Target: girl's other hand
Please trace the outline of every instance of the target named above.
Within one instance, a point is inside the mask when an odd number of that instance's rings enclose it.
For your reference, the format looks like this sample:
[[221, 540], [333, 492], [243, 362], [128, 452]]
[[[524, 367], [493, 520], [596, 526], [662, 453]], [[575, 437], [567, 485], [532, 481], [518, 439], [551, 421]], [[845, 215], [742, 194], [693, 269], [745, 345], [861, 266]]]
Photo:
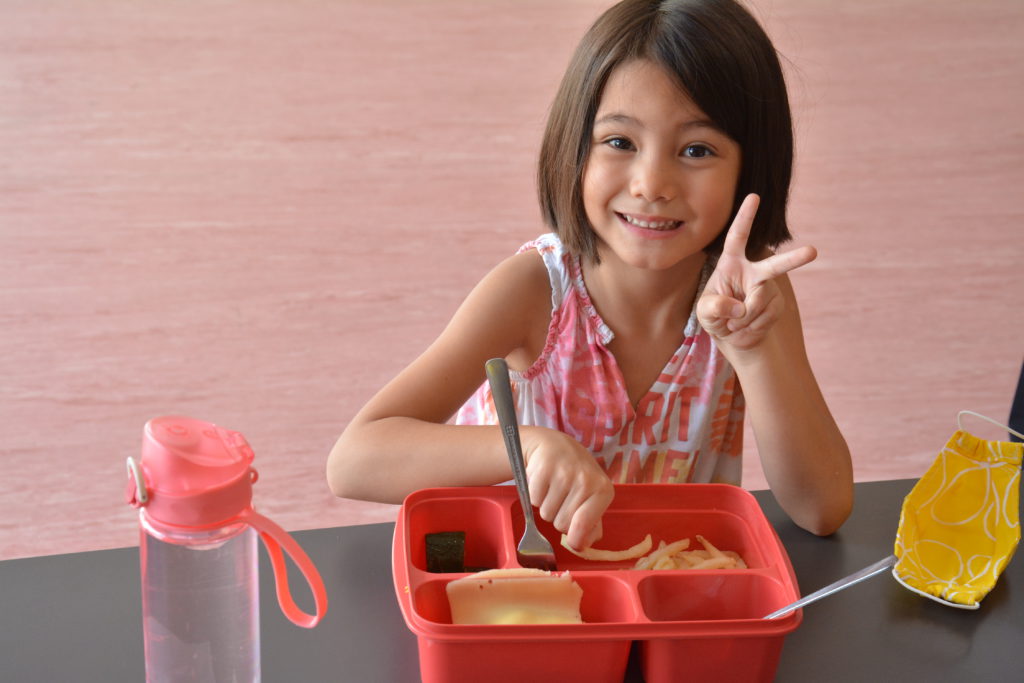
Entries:
[[614, 493], [613, 485], [592, 454], [570, 436], [556, 430], [540, 427], [522, 427], [521, 432], [529, 491], [533, 504], [538, 507], [541, 518], [552, 523], [557, 530], [567, 535], [569, 544], [577, 550], [592, 546], [602, 535], [601, 517], [613, 499]]
[[745, 252], [751, 226], [759, 203], [759, 197], [752, 193], [744, 199], [726, 236], [722, 253], [697, 305], [697, 315], [702, 326], [723, 346], [728, 346], [738, 350], [749, 350], [759, 345], [785, 309], [785, 300], [775, 278], [810, 262], [816, 257], [816, 250], [809, 245], [785, 253], [773, 255], [758, 261], [750, 261]]

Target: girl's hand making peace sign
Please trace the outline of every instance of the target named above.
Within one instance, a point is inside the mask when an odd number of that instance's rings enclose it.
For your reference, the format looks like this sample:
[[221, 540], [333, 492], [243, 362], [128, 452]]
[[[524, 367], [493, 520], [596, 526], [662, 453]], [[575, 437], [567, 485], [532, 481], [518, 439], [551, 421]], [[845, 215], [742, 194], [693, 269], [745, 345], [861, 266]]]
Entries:
[[785, 253], [773, 255], [758, 261], [749, 261], [745, 252], [750, 230], [759, 202], [758, 195], [750, 194], [745, 198], [728, 230], [721, 255], [697, 305], [697, 313], [700, 323], [712, 336], [720, 347], [727, 346], [740, 351], [750, 350], [758, 346], [781, 315], [785, 307], [785, 300], [775, 278], [810, 262], [816, 257], [816, 250], [808, 245]]

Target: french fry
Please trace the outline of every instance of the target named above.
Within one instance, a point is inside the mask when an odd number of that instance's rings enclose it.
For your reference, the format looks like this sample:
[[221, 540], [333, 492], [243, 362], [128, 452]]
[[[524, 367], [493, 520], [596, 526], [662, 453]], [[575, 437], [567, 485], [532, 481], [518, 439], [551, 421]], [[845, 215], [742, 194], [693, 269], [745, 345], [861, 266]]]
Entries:
[[711, 555], [717, 558], [723, 557], [723, 554], [713, 545], [702, 536], [698, 534], [696, 536], [698, 540], [705, 548]]
[[651, 569], [655, 570], [676, 569], [676, 564], [674, 558], [667, 556], [662, 556], [655, 561]]
[[726, 555], [734, 559], [736, 563], [736, 568], [747, 569], [748, 567], [745, 562], [742, 558], [737, 552], [733, 551], [723, 551], [725, 555]]
[[681, 568], [686, 569], [690, 569], [706, 559], [697, 550], [680, 554]]
[[[663, 541], [658, 549], [653, 552], [645, 558], [641, 558], [641, 560], [647, 560], [642, 567], [638, 564], [635, 568], [656, 568], [661, 559], [675, 555], [689, 546], [689, 539], [687, 538], [665, 545]], [[663, 564], [660, 568], [664, 568]]]
[[618, 551], [598, 549], [591, 547], [578, 551], [569, 546], [567, 537], [564, 533], [561, 537], [561, 545], [575, 555], [583, 559], [597, 561], [620, 561], [634, 559], [642, 556], [649, 552], [653, 544], [651, 535], [647, 534], [642, 541], [627, 549]]
[[712, 557], [702, 561], [697, 564], [691, 566], [690, 569], [698, 570], [701, 569], [716, 569], [731, 568], [735, 566], [735, 560], [732, 559], [724, 555], [717, 557]]

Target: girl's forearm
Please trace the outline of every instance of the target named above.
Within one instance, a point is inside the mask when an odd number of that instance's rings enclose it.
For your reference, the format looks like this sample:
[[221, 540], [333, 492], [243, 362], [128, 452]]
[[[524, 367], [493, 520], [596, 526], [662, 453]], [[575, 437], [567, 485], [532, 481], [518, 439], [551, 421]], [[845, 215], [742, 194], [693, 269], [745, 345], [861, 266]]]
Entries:
[[790, 352], [785, 352], [777, 335], [771, 334], [757, 350], [737, 355], [731, 359], [739, 377], [766, 478], [778, 502], [798, 525], [818, 535], [832, 534], [846, 519], [853, 507], [852, 466], [848, 447], [827, 406], [808, 363], [802, 353], [798, 359]]
[[372, 421], [352, 423], [340, 437], [328, 457], [327, 476], [330, 489], [336, 496], [388, 503], [400, 503], [411, 492], [424, 487], [489, 485], [508, 481], [512, 476], [500, 431], [496, 426], [460, 426], [434, 423], [407, 417], [388, 417]]

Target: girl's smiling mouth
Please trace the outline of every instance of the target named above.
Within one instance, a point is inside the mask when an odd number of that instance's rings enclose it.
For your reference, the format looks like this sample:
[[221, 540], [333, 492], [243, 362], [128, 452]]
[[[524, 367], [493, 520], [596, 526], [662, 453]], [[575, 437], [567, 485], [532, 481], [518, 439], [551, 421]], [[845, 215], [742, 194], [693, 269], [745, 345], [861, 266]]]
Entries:
[[683, 221], [656, 216], [650, 216], [639, 214], [627, 214], [619, 212], [615, 212], [616, 216], [629, 227], [643, 231], [668, 232], [676, 229], [682, 225]]

